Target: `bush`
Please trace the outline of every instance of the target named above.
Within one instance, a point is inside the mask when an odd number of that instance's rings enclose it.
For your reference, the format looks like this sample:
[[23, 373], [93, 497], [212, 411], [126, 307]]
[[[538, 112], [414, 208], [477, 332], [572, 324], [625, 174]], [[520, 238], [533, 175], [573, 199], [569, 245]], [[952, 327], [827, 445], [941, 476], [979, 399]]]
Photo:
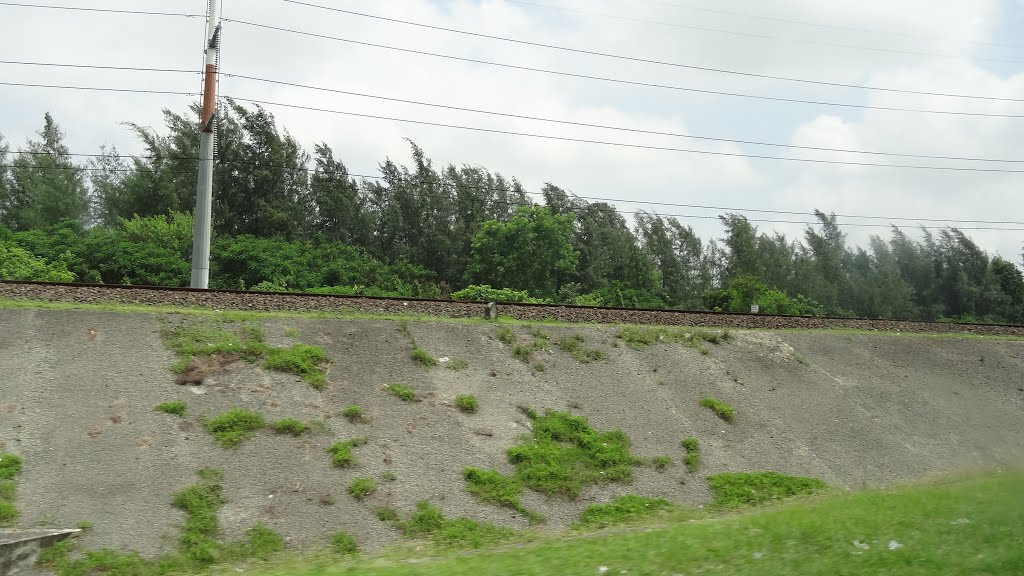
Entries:
[[266, 358], [264, 366], [268, 369], [293, 373], [303, 378], [317, 389], [322, 389], [326, 387], [326, 376], [323, 368], [330, 360], [325, 351], [319, 347], [302, 344], [294, 344], [289, 348], [272, 348], [266, 351]]
[[327, 451], [331, 456], [332, 465], [336, 467], [347, 467], [355, 465], [356, 460], [352, 452], [352, 448], [365, 444], [366, 438], [354, 438], [343, 441], [338, 441], [328, 448]]
[[0, 453], [0, 480], [13, 480], [21, 471], [23, 464], [22, 458], [17, 455], [9, 453]]
[[187, 404], [183, 401], [172, 401], [170, 402], [162, 403], [155, 406], [153, 410], [160, 412], [181, 417], [184, 417], [187, 409]]
[[385, 386], [388, 392], [402, 400], [408, 402], [412, 402], [416, 401], [416, 393], [410, 388], [401, 384], [393, 383]]
[[524, 515], [533, 523], [537, 523], [543, 520], [541, 516], [525, 508], [520, 502], [523, 486], [518, 480], [504, 475], [494, 470], [470, 467], [463, 470], [463, 475], [467, 482], [467, 491], [481, 500], [514, 510]]
[[282, 434], [290, 434], [294, 436], [298, 436], [302, 434], [307, 430], [307, 426], [299, 420], [292, 418], [279, 419], [271, 425], [275, 432]]
[[341, 415], [347, 419], [351, 422], [354, 422], [363, 419], [365, 415], [363, 410], [360, 406], [356, 405], [349, 405], [342, 410]]
[[417, 502], [416, 510], [409, 519], [398, 523], [398, 527], [405, 536], [412, 538], [431, 537], [436, 545], [451, 548], [479, 548], [509, 539], [516, 534], [512, 529], [479, 522], [466, 518], [446, 519], [440, 510], [426, 501]]
[[348, 487], [348, 493], [358, 500], [361, 500], [373, 493], [378, 489], [375, 481], [369, 478], [356, 478]]
[[33, 255], [13, 242], [5, 241], [0, 241], [0, 279], [45, 282], [73, 282], [76, 278], [74, 274], [68, 270], [68, 262], [71, 257], [70, 253], [59, 260], [48, 262], [44, 259]]
[[699, 440], [695, 437], [689, 437], [684, 439], [681, 443], [686, 453], [684, 460], [684, 463], [688, 471], [692, 473], [696, 471], [699, 467], [700, 458], [699, 449]]
[[427, 351], [421, 348], [417, 347], [410, 352], [411, 359], [422, 366], [428, 368], [433, 367], [438, 365], [438, 360]]
[[656, 456], [651, 459], [651, 464], [655, 469], [659, 471], [663, 471], [669, 467], [672, 463], [672, 458], [667, 456]]
[[478, 402], [474, 395], [460, 395], [455, 398], [455, 404], [458, 409], [466, 413], [475, 413], [478, 408]]
[[542, 299], [530, 297], [527, 291], [520, 291], [508, 289], [501, 289], [493, 288], [488, 285], [470, 285], [464, 289], [451, 294], [452, 299], [457, 300], [483, 302], [516, 303], [545, 303], [546, 301]]
[[252, 435], [254, 431], [264, 426], [264, 419], [260, 414], [243, 409], [235, 408], [203, 423], [206, 428], [222, 446], [231, 448], [237, 446], [244, 440]]
[[375, 515], [379, 520], [387, 522], [391, 522], [398, 521], [399, 517], [397, 511], [392, 508], [384, 506], [386, 507], [379, 507], [375, 509]]
[[343, 531], [339, 531], [331, 537], [331, 550], [335, 553], [341, 555], [352, 555], [358, 553], [358, 547], [354, 538], [350, 535]]

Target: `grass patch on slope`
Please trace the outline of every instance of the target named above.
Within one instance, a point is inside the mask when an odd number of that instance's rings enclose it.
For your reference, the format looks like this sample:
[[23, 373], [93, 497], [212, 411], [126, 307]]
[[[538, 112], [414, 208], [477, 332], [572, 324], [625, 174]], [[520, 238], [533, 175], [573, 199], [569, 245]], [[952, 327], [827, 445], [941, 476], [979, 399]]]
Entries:
[[624, 495], [608, 503], [588, 506], [581, 514], [580, 520], [573, 526], [578, 529], [597, 529], [622, 524], [636, 522], [664, 511], [673, 509], [677, 506], [665, 499], [644, 497], [635, 495]]
[[524, 507], [520, 501], [523, 489], [523, 485], [518, 479], [504, 475], [494, 470], [470, 467], [463, 470], [463, 475], [467, 482], [467, 491], [481, 500], [514, 510], [522, 514], [533, 523], [539, 523], [543, 521], [542, 516]]
[[14, 503], [16, 491], [15, 477], [19, 475], [24, 462], [20, 456], [9, 453], [0, 453], [0, 527], [12, 526], [20, 515]]
[[184, 417], [187, 409], [187, 404], [183, 401], [172, 401], [159, 404], [153, 407], [155, 411], [175, 416]]
[[701, 400], [700, 405], [711, 410], [723, 420], [727, 422], [733, 422], [735, 415], [734, 407], [726, 403], [713, 398], [705, 398]]
[[275, 575], [286, 576], [443, 576], [482, 576], [514, 574], [522, 576], [594, 576], [603, 565], [607, 573], [640, 576], [699, 574], [816, 576], [824, 574], [926, 576], [945, 574], [1018, 576], [1024, 563], [1024, 505], [1024, 473], [1001, 473], [986, 477], [950, 479], [926, 485], [815, 497], [747, 513], [584, 538], [546, 540], [533, 545], [484, 551], [475, 555], [430, 553], [432, 562], [384, 562], [374, 559], [340, 565], [303, 561], [246, 571], [251, 576]]
[[609, 482], [628, 482], [632, 480], [634, 467], [641, 463], [640, 459], [630, 454], [630, 440], [621, 430], [601, 431], [593, 430], [585, 417], [549, 410], [542, 415], [527, 409], [526, 413], [532, 420], [532, 435], [521, 444], [508, 449], [507, 456], [516, 469], [514, 478], [524, 486], [551, 496], [559, 496], [575, 499], [586, 485]]
[[336, 467], [349, 467], [356, 464], [356, 460], [352, 451], [353, 448], [363, 445], [368, 441], [364, 438], [359, 437], [336, 442], [326, 450], [330, 455], [332, 465]]
[[244, 440], [252, 436], [256, 431], [264, 426], [265, 422], [262, 415], [240, 408], [235, 408], [204, 422], [204, 426], [207, 430], [223, 447], [230, 448], [236, 447]]
[[417, 502], [416, 511], [406, 520], [397, 522], [397, 527], [406, 537], [418, 539], [430, 539], [437, 547], [462, 549], [467, 548], [480, 548], [510, 540], [517, 535], [515, 530], [466, 518], [449, 519], [445, 517], [440, 509], [425, 501]]
[[178, 354], [179, 359], [171, 369], [180, 374], [188, 371], [195, 358], [212, 356], [242, 359], [253, 363], [261, 361], [265, 369], [296, 374], [317, 389], [326, 387], [325, 366], [330, 363], [330, 358], [322, 348], [303, 344], [295, 344], [287, 348], [272, 347], [265, 343], [265, 333], [260, 325], [245, 321], [235, 328], [227, 321], [206, 320], [165, 327], [160, 331], [165, 346]]
[[583, 335], [577, 334], [560, 339], [557, 343], [560, 349], [569, 353], [576, 360], [581, 363], [588, 363], [596, 361], [606, 360], [607, 356], [603, 351], [596, 349], [589, 349], [584, 346], [586, 339]]
[[823, 481], [813, 478], [790, 476], [768, 471], [770, 472], [736, 473], [722, 473], [708, 476], [707, 480], [714, 497], [712, 506], [718, 508], [737, 508], [745, 506], [754, 506], [799, 495], [808, 495], [824, 490], [827, 486]]
[[639, 350], [651, 345], [673, 343], [677, 343], [697, 350], [702, 354], [707, 354], [708, 350], [703, 343], [719, 344], [731, 341], [734, 336], [729, 330], [717, 331], [710, 331], [705, 329], [649, 326], [625, 326], [618, 332], [617, 337], [633, 348]]
[[124, 552], [110, 549], [82, 550], [73, 556], [77, 542], [73, 540], [66, 540], [44, 550], [39, 556], [39, 564], [52, 570], [59, 576], [157, 576], [200, 572], [217, 563], [241, 561], [254, 558], [265, 559], [284, 550], [284, 540], [279, 534], [259, 523], [245, 531], [243, 539], [230, 542], [220, 540], [220, 528], [217, 514], [226, 502], [220, 483], [222, 472], [205, 468], [200, 474], [201, 482], [181, 489], [172, 496], [171, 505], [185, 513], [186, 518], [179, 535], [177, 550], [151, 560], [143, 557], [136, 552]]

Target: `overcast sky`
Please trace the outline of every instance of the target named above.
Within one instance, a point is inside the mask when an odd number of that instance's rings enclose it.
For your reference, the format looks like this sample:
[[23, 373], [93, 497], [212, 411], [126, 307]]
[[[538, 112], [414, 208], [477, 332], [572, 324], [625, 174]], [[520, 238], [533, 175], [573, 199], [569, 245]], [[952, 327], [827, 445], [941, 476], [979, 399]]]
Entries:
[[[912, 154], [1024, 160], [1024, 102], [951, 98], [820, 86], [610, 59], [408, 26], [273, 0], [223, 0], [225, 18], [440, 54], [617, 79], [717, 91], [873, 106], [1017, 115], [1021, 118], [942, 115], [788, 103], [618, 84], [450, 60], [265, 29], [231, 21], [224, 23], [222, 72], [396, 98], [572, 121], [721, 138]], [[841, 83], [1024, 100], [1024, 0], [778, 0], [769, 4], [750, 0], [438, 0], [303, 0], [310, 3], [492, 35], [681, 64]], [[418, 143], [437, 164], [480, 165], [519, 179], [533, 192], [549, 181], [581, 196], [771, 210], [812, 211], [893, 217], [1024, 221], [1024, 173], [959, 172], [816, 164], [638, 149], [482, 133], [267, 105], [282, 125], [311, 150], [314, 142], [327, 142], [354, 174], [373, 174], [383, 158], [408, 162], [407, 137]], [[2, 60], [200, 69], [204, 19], [62, 11], [0, 6]], [[1024, 163], [974, 163], [794, 150], [619, 132], [424, 107], [222, 77], [220, 95], [414, 120], [664, 147], [868, 162], [1024, 169]], [[162, 107], [184, 112], [190, 96], [110, 93], [0, 86], [0, 133], [16, 149], [40, 127], [44, 112], [51, 112], [67, 133], [71, 152], [94, 153], [104, 143], [130, 154], [141, 149], [120, 121], [160, 127]], [[197, 92], [198, 74], [80, 70], [0, 64], [3, 81]], [[68, 6], [205, 14], [206, 0], [52, 0]], [[971, 230], [967, 233], [987, 249], [1019, 263], [1024, 231]], [[623, 211], [642, 209], [673, 214], [714, 216], [722, 211], [616, 202]], [[706, 238], [723, 234], [714, 219], [680, 218]], [[760, 230], [801, 235], [802, 225], [759, 223]], [[887, 229], [845, 227], [854, 244]], [[809, 217], [746, 213], [750, 219], [805, 220]], [[840, 222], [887, 224], [891, 221], [841, 218]], [[1024, 225], [962, 224], [1022, 229]]]

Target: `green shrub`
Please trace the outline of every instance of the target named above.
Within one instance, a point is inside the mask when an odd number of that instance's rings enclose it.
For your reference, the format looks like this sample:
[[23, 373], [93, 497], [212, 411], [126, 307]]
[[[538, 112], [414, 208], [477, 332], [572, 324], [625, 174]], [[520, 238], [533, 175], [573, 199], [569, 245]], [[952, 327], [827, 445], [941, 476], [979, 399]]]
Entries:
[[13, 242], [0, 240], [0, 279], [7, 280], [17, 280], [41, 282], [75, 282], [76, 275], [68, 270], [68, 263], [72, 257], [69, 252], [56, 261], [48, 262], [44, 259], [36, 256]]
[[620, 330], [617, 336], [631, 347], [639, 350], [651, 345], [667, 343], [677, 343], [689, 347], [694, 348], [703, 353], [707, 353], [703, 343], [720, 344], [731, 341], [734, 335], [728, 330], [714, 331], [692, 328], [678, 328], [639, 326], [626, 326]]
[[358, 500], [361, 500], [373, 493], [378, 489], [375, 481], [369, 478], [356, 478], [347, 488], [349, 494]]
[[401, 384], [392, 383], [385, 386], [388, 392], [402, 400], [408, 402], [413, 402], [417, 399], [414, 391], [410, 388]]
[[663, 471], [672, 465], [672, 458], [668, 456], [656, 456], [651, 459], [651, 463], [654, 468], [659, 471]]
[[468, 363], [464, 360], [457, 358], [453, 358], [445, 365], [448, 369], [456, 371], [460, 371], [468, 368]]
[[16, 495], [16, 483], [12, 480], [0, 480], [0, 501], [7, 501], [9, 502], [14, 500]]
[[236, 447], [244, 440], [251, 436], [255, 431], [264, 426], [264, 419], [260, 414], [243, 409], [235, 408], [224, 413], [204, 423], [206, 428], [223, 447]]
[[9, 453], [0, 453], [0, 480], [12, 480], [19, 474], [22, 468], [23, 462], [21, 457], [17, 455]]
[[414, 538], [431, 537], [437, 546], [452, 548], [480, 548], [512, 538], [515, 534], [514, 530], [507, 528], [479, 522], [466, 518], [446, 519], [440, 510], [426, 501], [417, 502], [416, 510], [408, 520], [399, 522], [398, 527], [407, 537]]
[[530, 346], [518, 344], [514, 344], [513, 347], [512, 353], [515, 358], [523, 362], [528, 362], [530, 361], [533, 350]]
[[741, 473], [722, 473], [708, 476], [707, 480], [714, 497], [712, 506], [719, 508], [735, 508], [748, 505], [755, 506], [771, 501], [801, 495], [812, 494], [828, 487], [823, 481], [813, 478], [789, 476], [769, 471], [767, 472]]
[[516, 340], [516, 336], [511, 328], [507, 326], [499, 326], [496, 330], [496, 335], [498, 340], [503, 343], [510, 346], [514, 344]]
[[464, 289], [450, 294], [453, 300], [484, 302], [515, 303], [544, 303], [544, 300], [530, 297], [527, 291], [519, 291], [508, 289], [497, 289], [487, 285], [470, 285]]
[[734, 410], [732, 406], [713, 398], [705, 398], [700, 403], [701, 406], [709, 409], [716, 413], [720, 418], [728, 422], [732, 422], [734, 418]]
[[0, 499], [0, 527], [12, 526], [19, 516], [19, 512], [13, 503], [5, 500]]
[[607, 355], [603, 352], [597, 349], [586, 349], [584, 346], [586, 340], [584, 336], [577, 334], [561, 339], [558, 343], [559, 348], [571, 354], [572, 357], [581, 363], [588, 363], [607, 359]]
[[376, 508], [374, 512], [377, 518], [382, 521], [389, 522], [394, 522], [399, 520], [399, 516], [397, 511], [392, 508], [384, 506]]
[[699, 467], [700, 460], [699, 447], [699, 440], [695, 437], [688, 437], [681, 441], [681, 444], [686, 452], [684, 460], [684, 464], [689, 472], [695, 472]]
[[184, 417], [187, 409], [187, 404], [183, 401], [172, 401], [159, 404], [154, 407], [154, 410], [160, 412], [181, 417]]
[[354, 422], [362, 419], [365, 415], [363, 410], [360, 406], [356, 405], [349, 405], [342, 410], [341, 415], [347, 419], [351, 422]]
[[325, 388], [327, 383], [323, 367], [331, 360], [324, 350], [319, 347], [296, 343], [289, 348], [272, 348], [267, 350], [264, 367], [268, 369], [293, 373], [301, 377], [312, 385], [315, 389], [321, 390]]
[[640, 460], [630, 453], [630, 441], [624, 433], [618, 430], [599, 432], [591, 429], [585, 417], [547, 410], [543, 416], [533, 415], [532, 438], [521, 444], [514, 446], [507, 451], [508, 459], [516, 468], [515, 478], [525, 486], [548, 495], [557, 495], [575, 499], [584, 487], [591, 484], [607, 482], [629, 482], [632, 478], [632, 467], [640, 464]]
[[460, 395], [455, 397], [455, 406], [461, 411], [467, 413], [475, 413], [478, 409], [478, 402], [475, 396], [469, 395]]
[[410, 352], [410, 356], [412, 360], [424, 367], [430, 368], [438, 365], [438, 360], [425, 350], [421, 348], [417, 347]]
[[245, 540], [232, 546], [233, 550], [230, 556], [240, 560], [255, 558], [268, 560], [272, 555], [285, 550], [285, 543], [283, 538], [280, 534], [261, 523], [257, 524], [245, 531]]
[[344, 555], [352, 555], [358, 553], [358, 547], [354, 537], [343, 531], [339, 531], [331, 537], [331, 549], [335, 554]]
[[519, 502], [523, 489], [522, 484], [514, 478], [506, 476], [494, 470], [470, 467], [463, 470], [463, 475], [467, 482], [467, 491], [481, 500], [514, 510], [522, 514], [535, 523], [542, 521], [541, 516], [527, 509]]
[[650, 498], [633, 495], [625, 495], [605, 504], [597, 504], [589, 506], [581, 513], [580, 520], [574, 526], [578, 528], [602, 528], [614, 525], [633, 522], [662, 511], [674, 508], [674, 504], [666, 500], [658, 498]]
[[280, 434], [290, 434], [296, 436], [303, 434], [307, 430], [307, 426], [299, 420], [291, 418], [285, 418], [274, 422], [271, 426], [274, 430], [276, 432]]
[[336, 442], [326, 450], [331, 456], [331, 460], [334, 467], [344, 467], [353, 466], [356, 462], [355, 458], [352, 452], [352, 448], [365, 444], [367, 439], [358, 437], [352, 439]]

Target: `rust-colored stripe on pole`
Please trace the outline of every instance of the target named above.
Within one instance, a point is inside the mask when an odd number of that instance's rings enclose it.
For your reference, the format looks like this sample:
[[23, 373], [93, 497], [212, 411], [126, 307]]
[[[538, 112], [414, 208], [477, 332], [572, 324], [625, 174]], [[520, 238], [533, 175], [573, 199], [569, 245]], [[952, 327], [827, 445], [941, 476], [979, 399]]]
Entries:
[[207, 64], [204, 76], [204, 93], [203, 106], [201, 118], [201, 130], [205, 132], [213, 132], [213, 125], [211, 120], [215, 111], [217, 68], [215, 64]]

